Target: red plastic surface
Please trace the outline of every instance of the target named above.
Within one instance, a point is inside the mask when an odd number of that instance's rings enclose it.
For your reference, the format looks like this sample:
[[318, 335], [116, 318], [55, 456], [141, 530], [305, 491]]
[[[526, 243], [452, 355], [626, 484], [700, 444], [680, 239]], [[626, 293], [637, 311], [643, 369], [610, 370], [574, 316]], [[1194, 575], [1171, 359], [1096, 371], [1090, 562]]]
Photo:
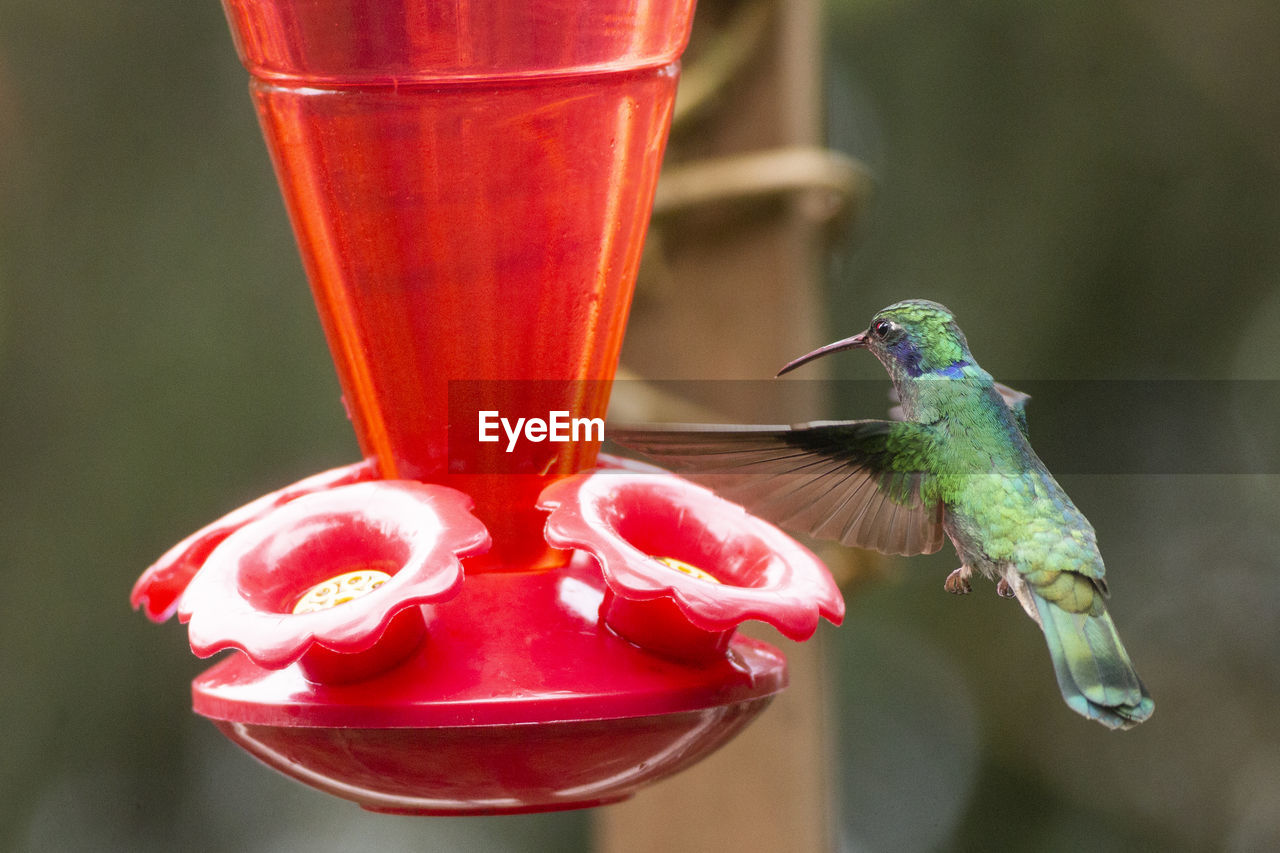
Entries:
[[280, 2], [227, 2], [247, 66], [260, 74], [251, 87], [355, 428], [365, 455], [377, 458], [382, 476], [443, 482], [471, 494], [495, 541], [492, 555], [473, 569], [563, 562], [540, 539], [542, 517], [532, 506], [547, 480], [592, 466], [599, 441], [524, 443], [509, 455], [459, 438], [477, 431], [475, 406], [451, 405], [450, 382], [528, 381], [508, 388], [502, 409], [604, 418], [667, 132], [677, 79], [675, 60], [687, 37], [692, 1], [664, 0], [642, 6], [620, 0], [438, 3]]
[[193, 685], [194, 708], [262, 761], [303, 782], [377, 810], [424, 814], [498, 813], [591, 806], [627, 797], [639, 786], [681, 769], [719, 746], [749, 722], [786, 683], [785, 659], [768, 644], [737, 636], [719, 659], [695, 667], [651, 654], [598, 626], [605, 589], [594, 561], [582, 553], [569, 566], [550, 572], [488, 573], [468, 578], [460, 596], [426, 609], [428, 640], [399, 667], [355, 684], [315, 684], [296, 664], [277, 670], [263, 669], [238, 652], [208, 670]]
[[[557, 547], [585, 549], [599, 559], [610, 594], [606, 609], [605, 623], [637, 644], [696, 659], [715, 654], [723, 647], [723, 636], [747, 619], [764, 620], [795, 641], [809, 638], [822, 615], [838, 625], [844, 614], [844, 601], [826, 568], [812, 553], [770, 524], [701, 487], [667, 474], [604, 468], [556, 481], [544, 490], [539, 504], [552, 511], [545, 526], [548, 540]], [[657, 557], [672, 558], [705, 573], [715, 580], [699, 578], [664, 565]]]
[[481, 726], [444, 729], [385, 729], [276, 727], [214, 721], [229, 738], [268, 765], [304, 783], [374, 811], [412, 815], [493, 815], [590, 807], [617, 802], [632, 795], [639, 787], [666, 777], [702, 759], [739, 732], [767, 706], [772, 697], [766, 697], [684, 713], [605, 720], [555, 721], [533, 726]]
[[582, 553], [568, 566], [549, 572], [489, 573], [468, 577], [459, 596], [424, 609], [428, 638], [410, 658], [393, 670], [354, 684], [315, 684], [295, 665], [269, 671], [237, 653], [206, 672], [196, 683], [195, 710], [211, 718], [267, 725], [398, 727], [445, 727], [531, 723], [675, 713], [742, 701], [777, 692], [785, 683], [785, 661], [772, 647], [747, 638], [738, 638], [727, 655], [697, 667], [654, 655], [598, 626], [605, 588], [594, 560]]
[[[179, 604], [197, 654], [239, 648], [193, 682], [193, 706], [251, 753], [295, 778], [373, 809], [422, 814], [500, 813], [609, 803], [696, 760], [735, 733], [786, 683], [785, 659], [774, 648], [733, 634], [742, 619], [763, 618], [797, 639], [812, 633], [821, 614], [838, 622], [844, 607], [820, 563], [777, 531], [670, 475], [563, 478], [595, 465], [600, 436], [504, 446], [477, 441], [477, 409], [502, 408], [507, 415], [603, 419], [671, 114], [679, 54], [688, 36], [694, 0], [466, 0], [406, 3], [395, 0], [223, 0], [292, 221], [358, 440], [370, 462], [318, 476], [231, 513], [172, 549], [138, 581], [133, 601], [161, 620]], [[363, 571], [363, 596], [307, 613], [315, 585]], [[720, 582], [680, 575], [652, 558], [689, 562]], [[545, 539], [538, 495], [556, 515]]]
[[[192, 650], [202, 658], [227, 648], [238, 648], [263, 667], [280, 668], [302, 657], [315, 645], [345, 655], [360, 672], [335, 672], [339, 658], [321, 653], [321, 671], [343, 680], [367, 672], [369, 666], [396, 663], [388, 654], [354, 656], [369, 650], [386, 635], [400, 653], [412, 652], [412, 636], [420, 633], [421, 619], [400, 619], [395, 631], [387, 631], [398, 612], [415, 605], [444, 601], [458, 594], [463, 578], [460, 557], [481, 553], [489, 548], [488, 532], [468, 511], [471, 501], [465, 494], [444, 487], [407, 481], [377, 481], [342, 486], [298, 498], [232, 533], [216, 548], [180, 598], [178, 616], [188, 624]], [[294, 613], [296, 603], [312, 586], [351, 570], [373, 568], [388, 574], [390, 579], [364, 596], [316, 612]]]
[[693, 0], [522, 0], [457, 0], [407, 3], [372, 0], [222, 0], [239, 54], [249, 72], [264, 79], [305, 80], [308, 85], [452, 80], [578, 74], [659, 66], [676, 61], [687, 42], [693, 9]]

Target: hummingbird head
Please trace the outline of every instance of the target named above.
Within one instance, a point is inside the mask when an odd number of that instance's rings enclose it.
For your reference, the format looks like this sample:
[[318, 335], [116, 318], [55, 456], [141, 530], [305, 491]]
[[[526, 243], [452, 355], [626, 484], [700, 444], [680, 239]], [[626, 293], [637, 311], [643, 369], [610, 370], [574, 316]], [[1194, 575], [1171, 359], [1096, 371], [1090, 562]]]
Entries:
[[867, 330], [845, 339], [829, 344], [796, 359], [782, 368], [780, 375], [810, 361], [837, 351], [858, 348], [868, 349], [881, 361], [895, 383], [902, 379], [919, 377], [924, 374], [947, 371], [972, 361], [966, 340], [949, 309], [933, 301], [914, 299], [896, 303], [881, 310], [873, 318]]

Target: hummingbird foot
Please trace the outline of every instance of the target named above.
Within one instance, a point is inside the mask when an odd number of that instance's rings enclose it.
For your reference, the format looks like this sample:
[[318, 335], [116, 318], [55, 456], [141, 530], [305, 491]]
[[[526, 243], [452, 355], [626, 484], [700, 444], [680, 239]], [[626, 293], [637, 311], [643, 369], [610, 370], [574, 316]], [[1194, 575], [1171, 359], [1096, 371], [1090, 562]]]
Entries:
[[962, 566], [949, 574], [945, 580], [944, 587], [947, 592], [959, 595], [971, 593], [971, 587], [970, 578], [973, 570], [966, 566]]
[[1005, 578], [1001, 578], [997, 584], [996, 590], [998, 595], [1003, 598], [1016, 598], [1016, 593], [1012, 587]]

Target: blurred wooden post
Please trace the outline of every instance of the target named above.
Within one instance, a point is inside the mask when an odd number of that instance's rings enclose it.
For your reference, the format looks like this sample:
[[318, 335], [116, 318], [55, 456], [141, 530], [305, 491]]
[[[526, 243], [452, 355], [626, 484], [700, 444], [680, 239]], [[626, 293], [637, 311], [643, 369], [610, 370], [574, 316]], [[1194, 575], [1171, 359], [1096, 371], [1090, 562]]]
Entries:
[[[744, 211], [708, 208], [656, 223], [650, 237], [655, 256], [643, 270], [623, 355], [624, 367], [645, 378], [766, 380], [786, 361], [820, 341], [827, 330], [820, 321], [819, 234], [810, 199], [800, 194]], [[746, 732], [701, 765], [641, 793], [634, 800], [595, 812], [596, 848], [604, 853], [700, 853], [796, 850], [816, 853], [833, 848], [830, 779], [833, 746], [825, 738], [825, 672], [820, 637], [802, 645], [761, 633], [784, 649], [790, 663], [791, 685]], [[768, 15], [757, 50], [703, 116], [694, 116], [673, 135], [666, 164], [671, 174], [693, 161], [771, 149], [814, 149], [821, 144], [820, 0], [756, 3]], [[736, 394], [732, 382], [715, 385], [716, 399], [706, 401], [728, 420], [758, 421], [748, 394]], [[700, 24], [716, 25], [751, 3], [699, 0]], [[698, 30], [686, 69], [696, 67]]]

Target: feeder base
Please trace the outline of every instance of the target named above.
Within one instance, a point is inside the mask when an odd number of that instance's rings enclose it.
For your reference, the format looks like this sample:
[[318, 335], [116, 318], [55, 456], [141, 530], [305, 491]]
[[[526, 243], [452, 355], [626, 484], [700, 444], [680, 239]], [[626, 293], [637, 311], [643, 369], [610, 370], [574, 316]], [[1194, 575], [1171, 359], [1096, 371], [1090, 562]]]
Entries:
[[295, 779], [373, 811], [405, 815], [495, 815], [592, 807], [625, 800], [644, 784], [665, 777], [693, 763], [732, 737], [769, 703], [769, 697], [728, 706], [678, 714], [610, 720], [427, 729], [292, 728], [216, 722], [221, 731], [255, 757]]
[[686, 663], [638, 648], [603, 626], [598, 613], [605, 593], [597, 567], [583, 554], [555, 571], [481, 574], [468, 577], [462, 593], [445, 604], [423, 608], [427, 636], [420, 648], [398, 667], [358, 683], [322, 684], [309, 681], [297, 663], [276, 671], [260, 668], [238, 652], [216, 664], [193, 682], [194, 709], [212, 720], [227, 737], [270, 766], [306, 784], [380, 812], [428, 815], [504, 814], [589, 807], [626, 799], [641, 787], [695, 763], [740, 732], [787, 683], [783, 654], [766, 643], [738, 635], [718, 660]]

